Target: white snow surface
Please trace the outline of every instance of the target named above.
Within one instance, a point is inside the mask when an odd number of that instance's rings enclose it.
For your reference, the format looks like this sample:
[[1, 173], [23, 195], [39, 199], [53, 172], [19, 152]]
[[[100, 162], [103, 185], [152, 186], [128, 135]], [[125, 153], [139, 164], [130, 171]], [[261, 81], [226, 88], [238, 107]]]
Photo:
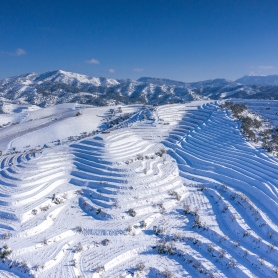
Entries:
[[[115, 118], [125, 113], [133, 113], [130, 118], [112, 127], [104, 132], [92, 133], [92, 131], [101, 130], [113, 107], [95, 107], [72, 104], [64, 104], [42, 109], [31, 106], [10, 106], [7, 110], [10, 114], [0, 114], [0, 148], [3, 153], [0, 157], [0, 252], [3, 256], [4, 244], [13, 251], [5, 260], [0, 261], [0, 277], [59, 277], [63, 278], [78, 277], [276, 277], [278, 262], [278, 159], [253, 146], [240, 133], [239, 124], [215, 101], [196, 101], [188, 103], [143, 108], [139, 105], [123, 106], [121, 112], [116, 111]], [[163, 246], [166, 253], [160, 254], [158, 246]], [[162, 231], [154, 234], [154, 226]], [[270, 102], [269, 106], [276, 107], [276, 102]], [[139, 262], [146, 267], [139, 270]], [[252, 101], [249, 106], [255, 107], [256, 103]], [[185, 207], [191, 212], [185, 214]], [[272, 113], [273, 120], [278, 116]]]

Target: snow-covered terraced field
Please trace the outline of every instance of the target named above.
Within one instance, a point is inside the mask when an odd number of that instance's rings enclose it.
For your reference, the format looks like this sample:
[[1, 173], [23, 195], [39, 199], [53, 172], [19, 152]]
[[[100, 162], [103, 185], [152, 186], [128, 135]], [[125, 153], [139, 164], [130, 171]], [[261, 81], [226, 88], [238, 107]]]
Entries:
[[[2, 259], [0, 266], [0, 277], [190, 277], [278, 277], [278, 159], [255, 147], [244, 138], [239, 129], [239, 124], [232, 118], [227, 110], [222, 110], [217, 102], [205, 101], [196, 101], [191, 103], [142, 108], [138, 106], [125, 107], [126, 111], [136, 113], [124, 121], [104, 132], [71, 141], [66, 139], [62, 144], [54, 144], [39, 151], [32, 150], [16, 152], [7, 149], [9, 154], [0, 156], [0, 255]], [[48, 143], [51, 132], [59, 129], [59, 136], [63, 135], [63, 127], [71, 128], [73, 133], [80, 132], [80, 122], [88, 133], [103, 123], [100, 119], [106, 118], [111, 107], [99, 109], [82, 107], [82, 117], [72, 121], [73, 107], [55, 123], [35, 128], [35, 134], [42, 133], [39, 144]], [[24, 111], [11, 115], [19, 121], [18, 130], [32, 142], [38, 143], [24, 128], [34, 129], [35, 121], [62, 113], [60, 109], [52, 108], [50, 114], [42, 109], [29, 112], [35, 120], [29, 122], [23, 115]], [[0, 132], [0, 137], [7, 133], [18, 146], [24, 146], [23, 142], [16, 141], [16, 132], [4, 127]], [[5, 250], [12, 250], [11, 254], [6, 255]], [[10, 143], [5, 139], [4, 147]], [[91, 117], [95, 122], [90, 126]], [[67, 129], [66, 134], [72, 133]]]

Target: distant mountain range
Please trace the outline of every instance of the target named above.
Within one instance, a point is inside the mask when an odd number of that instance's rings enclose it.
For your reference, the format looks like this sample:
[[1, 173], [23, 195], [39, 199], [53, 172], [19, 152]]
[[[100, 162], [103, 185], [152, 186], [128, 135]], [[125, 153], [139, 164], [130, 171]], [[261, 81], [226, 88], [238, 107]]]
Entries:
[[235, 82], [236, 82], [247, 85], [269, 85], [278, 86], [278, 75], [259, 76], [247, 76], [249, 75], [245, 76], [236, 80]]
[[136, 103], [162, 104], [169, 103], [179, 103], [201, 99], [208, 99], [245, 98], [271, 98], [278, 99], [278, 75], [262, 76], [245, 76], [234, 81], [230, 81], [225, 79], [217, 79], [188, 83], [166, 79], [142, 77], [137, 80], [104, 78], [91, 77], [80, 74], [58, 70], [41, 74], [31, 73], [5, 79], [0, 81], [0, 102], [15, 102], [33, 104], [44, 107], [67, 102], [75, 102], [85, 104], [98, 105], [107, 105], [115, 103], [129, 104]]

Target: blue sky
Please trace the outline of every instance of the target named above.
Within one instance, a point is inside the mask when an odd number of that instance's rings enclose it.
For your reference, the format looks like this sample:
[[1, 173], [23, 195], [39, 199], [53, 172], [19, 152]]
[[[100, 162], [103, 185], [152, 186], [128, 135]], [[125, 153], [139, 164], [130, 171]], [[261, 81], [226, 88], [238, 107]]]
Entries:
[[278, 73], [278, 0], [167, 0], [75, 0], [36, 1], [24, 0], [0, 0], [0, 79], [30, 72], [42, 73], [47, 71], [59, 69], [95, 76], [136, 79], [142, 76], [166, 78], [189, 82], [217, 78], [225, 78], [233, 80], [247, 74], [265, 75]]

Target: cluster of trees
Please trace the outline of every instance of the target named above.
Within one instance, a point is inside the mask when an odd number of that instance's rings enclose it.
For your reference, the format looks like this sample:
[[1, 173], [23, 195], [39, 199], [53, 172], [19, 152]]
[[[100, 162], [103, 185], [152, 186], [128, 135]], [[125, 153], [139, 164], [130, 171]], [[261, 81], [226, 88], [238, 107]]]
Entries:
[[[133, 113], [126, 113], [122, 115], [121, 115], [118, 117], [113, 119], [108, 122], [107, 121], [106, 127], [108, 128], [112, 128], [113, 126], [118, 124], [126, 120], [132, 116], [133, 115], [135, 114]], [[111, 115], [115, 115], [113, 114], [111, 113]]]
[[232, 112], [234, 117], [235, 117], [239, 119], [241, 113], [245, 111], [246, 109], [247, 111], [247, 106], [244, 104], [235, 104], [232, 102], [226, 101], [228, 102], [226, 102], [222, 105], [223, 109], [225, 107], [231, 109]]
[[274, 152], [278, 153], [278, 127], [270, 128], [271, 129], [266, 129], [262, 131], [260, 129], [262, 126], [262, 121], [255, 118], [253, 119], [247, 116], [243, 116], [242, 113], [247, 110], [246, 104], [235, 104], [232, 102], [226, 102], [222, 105], [223, 109], [225, 107], [231, 109], [234, 117], [241, 121], [241, 125], [242, 133], [246, 136], [251, 140], [257, 143], [262, 141], [262, 147], [268, 151], [272, 153]]
[[0, 114], [4, 114], [3, 107], [3, 103], [4, 102], [0, 101]]
[[255, 130], [261, 127], [262, 123], [258, 120], [257, 119], [253, 119], [247, 116], [242, 116], [242, 113], [247, 110], [247, 106], [244, 104], [235, 104], [232, 102], [225, 102], [225, 103], [222, 107], [230, 108], [234, 117], [241, 121], [241, 125], [242, 133], [247, 136], [250, 140], [257, 142], [258, 142], [258, 140], [254, 131]]
[[254, 120], [252, 118], [248, 117], [242, 117], [241, 119], [242, 125], [241, 123], [242, 133], [245, 135], [251, 140], [257, 142], [258, 142], [258, 140], [255, 133], [252, 129], [254, 126], [258, 126], [261, 125], [261, 122], [257, 120], [256, 119], [257, 124], [255, 124]]
[[277, 128], [268, 129], [263, 132], [260, 134], [262, 138], [262, 147], [265, 149], [269, 152], [278, 152], [278, 128], [276, 127]]

